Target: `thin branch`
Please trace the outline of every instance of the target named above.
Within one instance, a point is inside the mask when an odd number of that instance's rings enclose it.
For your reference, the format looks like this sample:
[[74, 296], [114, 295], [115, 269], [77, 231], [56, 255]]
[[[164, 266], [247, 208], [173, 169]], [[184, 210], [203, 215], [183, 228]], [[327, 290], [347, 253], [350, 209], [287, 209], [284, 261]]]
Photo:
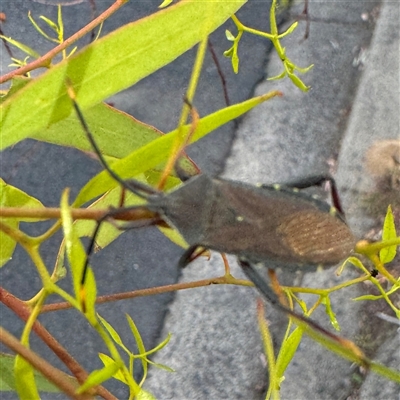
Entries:
[[[81, 385], [88, 377], [88, 373], [82, 367], [68, 352], [50, 333], [39, 321], [35, 321], [32, 328], [33, 330], [67, 367], [76, 378]], [[0, 301], [9, 308], [24, 321], [28, 320], [30, 313], [30, 309], [26, 306], [24, 302], [17, 298], [6, 290], [0, 287]], [[108, 390], [101, 386], [95, 388], [94, 393], [108, 400], [117, 400]]]
[[31, 350], [20, 343], [19, 340], [2, 327], [0, 327], [0, 342], [4, 344], [13, 351], [21, 356], [37, 370], [42, 373], [45, 377], [72, 398], [78, 400], [84, 400], [93, 399], [93, 396], [86, 394], [76, 394], [77, 385], [72, 382], [71, 381], [67, 374], [54, 367], [49, 363]]
[[99, 16], [84, 27], [73, 35], [47, 53], [41, 57], [30, 63], [0, 77], [0, 84], [5, 82], [11, 79], [17, 75], [24, 75], [29, 72], [35, 69], [43, 67], [48, 67], [55, 56], [64, 50], [104, 21], [125, 4], [129, 0], [116, 0], [114, 4], [105, 11]]
[[[143, 207], [129, 209], [125, 208], [117, 209], [107, 209], [79, 208], [71, 209], [71, 215], [74, 220], [86, 219], [91, 220], [98, 220], [104, 218], [108, 212], [113, 219], [126, 221], [142, 219], [150, 219], [155, 217], [155, 214]], [[5, 218], [17, 218], [48, 219], [61, 219], [61, 212], [60, 208], [45, 208], [39, 209], [12, 207], [0, 207], [0, 217]]]
[[[225, 276], [212, 278], [191, 282], [180, 283], [137, 290], [133, 291], [101, 296], [97, 297], [96, 304], [108, 303], [109, 302], [129, 299], [139, 297], [161, 294], [179, 290], [195, 288], [207, 286], [215, 284], [232, 284], [244, 286], [254, 286], [252, 282], [245, 280], [237, 279], [230, 275], [229, 276]], [[42, 308], [41, 313], [56, 311], [64, 309], [68, 309], [72, 307], [68, 302], [62, 302], [45, 305]]]

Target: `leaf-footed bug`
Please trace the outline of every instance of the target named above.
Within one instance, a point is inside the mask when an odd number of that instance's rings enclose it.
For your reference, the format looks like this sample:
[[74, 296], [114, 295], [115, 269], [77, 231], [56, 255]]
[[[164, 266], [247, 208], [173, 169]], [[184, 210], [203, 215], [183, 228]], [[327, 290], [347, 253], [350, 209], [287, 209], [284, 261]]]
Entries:
[[111, 176], [125, 188], [146, 201], [144, 205], [114, 209], [99, 220], [88, 249], [82, 280], [83, 286], [89, 257], [93, 249], [97, 234], [101, 223], [108, 218], [116, 217], [121, 213], [134, 209], [143, 209], [153, 212], [155, 217], [139, 226], [161, 223], [165, 223], [178, 231], [191, 247], [181, 256], [180, 265], [185, 266], [198, 246], [236, 255], [243, 270], [267, 300], [278, 309], [291, 316], [306, 329], [318, 331], [331, 340], [350, 350], [366, 366], [369, 362], [361, 350], [350, 341], [339, 337], [326, 330], [310, 319], [295, 312], [282, 303], [262, 277], [258, 269], [263, 265], [271, 270], [277, 267], [306, 270], [315, 269], [319, 266], [334, 265], [346, 258], [353, 250], [356, 240], [344, 220], [333, 179], [325, 177], [312, 177], [291, 186], [302, 188], [320, 184], [328, 179], [332, 185], [333, 202], [336, 207], [331, 207], [326, 203], [286, 186], [269, 185], [259, 186], [210, 177], [204, 174], [195, 176], [173, 191], [166, 193], [135, 180], [123, 180], [108, 166], [88, 127], [71, 89], [70, 96], [79, 119], [87, 136], [101, 163]]

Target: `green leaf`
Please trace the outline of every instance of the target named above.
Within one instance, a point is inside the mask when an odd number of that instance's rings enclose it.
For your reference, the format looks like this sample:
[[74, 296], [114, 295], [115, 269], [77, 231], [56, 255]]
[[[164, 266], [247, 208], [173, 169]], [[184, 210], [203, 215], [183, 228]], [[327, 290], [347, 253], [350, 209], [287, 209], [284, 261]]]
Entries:
[[[384, 222], [382, 236], [382, 240], [385, 241], [397, 238], [396, 230], [393, 213], [390, 205], [389, 204], [387, 211]], [[396, 252], [397, 246], [395, 245], [384, 248], [380, 250], [380, 257], [381, 261], [385, 264], [391, 262], [394, 258], [396, 256]]]
[[[146, 351], [144, 344], [138, 329], [137, 328], [134, 322], [131, 317], [127, 314], [125, 314], [126, 317], [130, 328], [133, 335], [135, 339], [138, 349], [140, 355], [145, 353]], [[142, 356], [141, 360], [143, 369], [143, 377], [140, 385], [143, 383], [147, 376], [148, 366], [148, 362], [146, 358]]]
[[228, 41], [235, 41], [235, 37], [227, 28], [225, 31], [225, 35]]
[[[113, 224], [105, 222], [102, 225], [96, 237], [96, 247], [102, 249], [106, 247], [124, 232], [124, 229], [119, 229]], [[110, 207], [116, 206], [120, 202], [121, 196], [121, 187], [116, 187], [102, 196], [102, 197], [94, 202], [89, 208], [104, 210]], [[97, 223], [92, 220], [77, 220], [74, 224], [75, 233], [80, 237], [92, 237]], [[157, 228], [168, 238], [174, 243], [183, 248], [187, 248], [189, 246], [179, 233], [171, 228], [158, 226]], [[143, 204], [143, 200], [129, 192], [125, 192], [124, 206], [130, 206]], [[177, 186], [178, 182], [181, 183], [177, 178], [169, 177], [165, 187], [166, 189]], [[171, 181], [173, 181], [173, 186], [171, 185]]]
[[39, 18], [46, 22], [52, 30], [57, 33], [59, 30], [58, 25], [48, 18], [44, 16], [40, 16]]
[[[104, 221], [96, 238], [96, 246], [102, 249], [108, 245], [120, 235], [123, 233], [123, 230], [117, 228], [112, 224], [105, 222]], [[104, 195], [90, 206], [89, 208], [94, 209], [106, 210], [111, 206], [115, 206], [119, 203], [121, 196], [121, 187], [116, 187]], [[78, 237], [92, 237], [98, 222], [91, 220], [76, 220], [74, 226], [75, 231]], [[140, 202], [137, 197], [130, 193], [125, 194], [125, 206], [131, 206], [135, 204], [139, 204]]]
[[330, 319], [330, 321], [332, 325], [335, 329], [336, 331], [340, 331], [340, 326], [338, 322], [335, 314], [332, 309], [330, 300], [329, 296], [324, 296], [322, 300], [322, 303], [325, 304], [326, 312]]
[[63, 194], [61, 200], [61, 217], [65, 240], [66, 251], [68, 259], [72, 272], [73, 285], [76, 298], [83, 308], [83, 311], [94, 320], [96, 318], [95, 307], [96, 296], [97, 294], [95, 279], [91, 268], [89, 266], [87, 269], [84, 281], [82, 283], [83, 275], [83, 270], [86, 258], [86, 253], [74, 229], [70, 208], [68, 204], [68, 189]]
[[237, 52], [234, 52], [233, 56], [232, 54], [232, 67], [235, 74], [238, 74], [239, 70], [239, 58]]
[[286, 36], [291, 34], [297, 27], [298, 26], [298, 22], [297, 21], [293, 23], [286, 31], [281, 34], [278, 35], [279, 40], [280, 39]]
[[[177, 134], [177, 129], [167, 134], [162, 136], [128, 155], [128, 156], [116, 162], [112, 165], [112, 169], [123, 179], [130, 178], [153, 168], [167, 159], [170, 153]], [[199, 120], [195, 131], [191, 139], [190, 143], [194, 143], [212, 131], [232, 120], [240, 116], [257, 105], [281, 93], [275, 91], [259, 96], [238, 104], [222, 109]], [[80, 192], [74, 203], [74, 207], [78, 207], [94, 198], [119, 185], [113, 178], [108, 175], [107, 171], [103, 171], [88, 182]], [[187, 131], [192, 127], [187, 125], [183, 128]]]
[[314, 66], [314, 64], [311, 64], [310, 66], [303, 68], [296, 66], [295, 69], [299, 72], [303, 74], [304, 74], [310, 71]]
[[306, 86], [302, 80], [297, 76], [293, 73], [288, 73], [288, 76], [295, 85], [296, 86], [303, 91], [306, 92], [310, 89], [310, 86]]
[[282, 79], [286, 76], [286, 72], [284, 70], [281, 74], [271, 77], [267, 78], [268, 81], [278, 80]]
[[228, 58], [231, 58], [234, 52], [234, 46], [231, 47], [231, 48], [223, 52], [223, 55]]
[[[34, 208], [38, 208], [42, 209], [44, 206], [40, 201], [35, 198], [30, 196], [26, 193], [15, 187], [6, 183], [5, 181], [0, 178], [0, 207], [15, 207]], [[19, 221], [30, 221], [34, 220], [37, 221], [41, 219], [25, 218], [18, 218]]]
[[64, 191], [61, 200], [61, 217], [64, 234], [65, 245], [66, 249], [67, 257], [69, 261], [71, 267], [73, 280], [74, 291], [77, 298], [80, 291], [80, 283], [82, 275], [84, 258], [84, 251], [81, 258], [76, 263], [76, 255], [75, 248], [79, 249], [80, 245], [76, 243], [73, 230], [73, 221], [69, 207], [68, 200], [69, 191], [68, 189]]
[[[42, 202], [30, 196], [26, 193], [8, 184], [0, 178], [0, 207], [15, 207], [38, 208], [43, 208]], [[13, 239], [0, 230], [0, 267], [1, 267], [10, 260], [17, 244]], [[13, 228], [18, 229], [20, 221], [37, 221], [40, 219], [10, 218], [3, 219], [7, 224]]]
[[[42, 30], [42, 29], [38, 24], [33, 18], [30, 11], [29, 10], [28, 17], [29, 19], [32, 24], [39, 33], [48, 40], [53, 42], [57, 42], [55, 40]], [[44, 18], [46, 17], [40, 16], [40, 18]]]
[[77, 101], [83, 109], [91, 107], [114, 94], [134, 84], [169, 63], [188, 50], [221, 25], [248, 0], [241, 0], [225, 2], [218, 1], [206, 2], [194, 0], [186, 0], [160, 11], [150, 16], [126, 25], [93, 43], [72, 57], [61, 62], [33, 81], [11, 98], [2, 104], [0, 111], [2, 131], [0, 149], [5, 148], [66, 117], [71, 113], [72, 105], [66, 91], [65, 80], [69, 79], [77, 94]]
[[[110, 357], [107, 355], [103, 353], [98, 353], [99, 357], [105, 366], [109, 366], [109, 365], [114, 363], [114, 360]], [[118, 380], [122, 382], [127, 385], [128, 385], [128, 382], [126, 380], [124, 375], [120, 369], [113, 375], [113, 378]]]
[[125, 314], [127, 320], [132, 333], [138, 346], [139, 354], [142, 354], [146, 352], [143, 341], [139, 332], [134, 322], [130, 316], [128, 315], [130, 314]]
[[0, 38], [8, 42], [16, 47], [25, 53], [33, 57], [34, 58], [39, 58], [40, 56], [41, 55], [28, 46], [18, 41], [13, 39], [10, 37], [6, 37], [2, 35], [0, 35]]
[[[83, 296], [82, 298], [85, 304], [85, 312], [89, 318], [93, 321], [95, 317], [96, 313], [95, 308], [97, 293], [96, 283], [94, 275], [92, 268], [88, 267], [86, 274], [85, 281], [82, 290]], [[86, 259], [86, 253], [85, 256]]]
[[[131, 116], [104, 103], [101, 103], [84, 112], [85, 119], [103, 155], [118, 159], [123, 158], [133, 151], [140, 148], [163, 135], [161, 131], [136, 119]], [[73, 113], [69, 117], [47, 128], [35, 133], [31, 138], [49, 143], [65, 146], [70, 146], [85, 151], [93, 151], [80, 122]], [[188, 175], [195, 175], [198, 171], [193, 162], [187, 156], [182, 159], [181, 166]], [[157, 169], [163, 170], [163, 165], [158, 165]]]
[[287, 367], [290, 363], [294, 356], [301, 341], [303, 334], [303, 329], [297, 326], [293, 331], [283, 343], [279, 352], [276, 363], [277, 376], [282, 377]]
[[86, 381], [77, 389], [77, 393], [81, 394], [95, 386], [102, 384], [105, 381], [111, 378], [120, 368], [119, 364], [114, 361], [101, 369], [93, 371], [88, 377]]
[[14, 356], [4, 354], [0, 354], [0, 391], [16, 391], [15, 383], [15, 379], [13, 371], [14, 366], [15, 358]]
[[[153, 354], [157, 352], [166, 346], [170, 340], [172, 336], [171, 332], [170, 334], [169, 332], [167, 336], [161, 343], [160, 342], [157, 346], [143, 354], [146, 356]], [[154, 362], [153, 364], [155, 364]], [[149, 361], [150, 363], [150, 360]]]
[[176, 372], [175, 370], [170, 367], [163, 364], [154, 362], [150, 360], [148, 360], [148, 363], [155, 367], [166, 371], [167, 372], [173, 373]]
[[25, 359], [18, 355], [15, 358], [14, 368], [16, 389], [19, 397], [22, 399], [36, 400], [40, 400], [40, 398], [34, 377], [34, 369]]
[[103, 325], [114, 341], [115, 342], [122, 347], [126, 349], [119, 335], [113, 327], [103, 318], [98, 314], [97, 315]]
[[[14, 368], [15, 356], [0, 353], [0, 391], [15, 391], [16, 389], [15, 379], [13, 371]], [[58, 393], [61, 391], [55, 385], [50, 382], [41, 374], [35, 370], [34, 373], [34, 377], [38, 391], [45, 392]]]

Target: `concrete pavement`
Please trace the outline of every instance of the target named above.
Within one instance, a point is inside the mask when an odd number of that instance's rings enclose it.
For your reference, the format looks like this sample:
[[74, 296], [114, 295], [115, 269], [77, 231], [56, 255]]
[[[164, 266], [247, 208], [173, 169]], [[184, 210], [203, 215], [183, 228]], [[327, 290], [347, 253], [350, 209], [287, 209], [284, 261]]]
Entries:
[[[303, 41], [305, 22], [284, 43], [289, 57], [301, 66], [316, 65], [303, 79], [313, 88], [305, 95], [287, 80], [272, 83], [264, 81], [256, 87], [255, 93], [260, 94], [277, 87], [284, 92], [284, 97], [264, 104], [249, 113], [241, 123], [230, 155], [226, 161], [223, 177], [241, 181], [270, 183], [281, 182], [330, 170], [327, 161], [338, 160], [335, 164], [340, 191], [344, 193], [345, 207], [351, 226], [360, 237], [373, 225], [373, 220], [360, 209], [360, 196], [369, 189], [363, 184], [371, 180], [363, 167], [363, 159], [366, 151], [373, 142], [384, 139], [400, 139], [399, 108], [399, 3], [391, 1], [373, 2], [311, 1], [309, 7], [311, 19], [309, 40]], [[155, 357], [155, 361], [165, 363], [176, 369], [175, 375], [153, 369], [146, 385], [159, 399], [262, 399], [267, 379], [255, 316], [254, 290], [246, 288], [208, 288], [178, 293], [171, 305], [164, 332], [175, 332], [170, 345]], [[287, 371], [281, 389], [281, 398], [289, 400], [354, 399], [398, 399], [400, 387], [372, 374], [365, 377], [356, 366], [330, 353], [306, 337]], [[360, 303], [349, 300], [365, 292], [365, 287], [353, 286], [332, 296], [333, 306], [345, 337], [353, 338], [366, 337], [368, 329], [376, 335], [373, 341], [376, 356], [393, 367], [399, 368], [400, 337], [395, 325], [382, 322]], [[221, 273], [221, 261], [216, 255], [210, 263], [196, 262], [183, 272], [181, 281], [198, 279], [207, 271], [207, 276]], [[319, 287], [333, 286], [339, 282], [332, 268], [321, 273], [307, 274], [296, 285]], [[282, 67], [278, 57], [272, 52], [266, 66], [266, 77], [280, 73]], [[273, 314], [268, 317], [274, 332], [286, 322]], [[327, 318], [322, 311], [314, 317], [325, 326], [330, 326]], [[363, 322], [367, 318], [376, 328], [372, 329]], [[241, 271], [233, 267], [234, 276], [241, 276]], [[358, 273], [349, 270], [347, 278]], [[291, 12], [302, 12], [300, 5]], [[285, 276], [281, 279], [287, 281], [291, 277]]]

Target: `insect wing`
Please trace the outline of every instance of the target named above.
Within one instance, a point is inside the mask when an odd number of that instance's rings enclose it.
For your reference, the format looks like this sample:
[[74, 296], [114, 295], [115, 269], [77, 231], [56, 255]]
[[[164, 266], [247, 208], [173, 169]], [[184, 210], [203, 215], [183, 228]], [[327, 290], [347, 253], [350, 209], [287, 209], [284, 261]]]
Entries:
[[216, 250], [234, 254], [255, 263], [269, 261], [272, 268], [279, 266], [291, 267], [325, 265], [336, 264], [348, 256], [355, 244], [355, 238], [346, 224], [339, 216], [331, 213], [329, 205], [300, 193], [284, 190], [277, 190], [273, 186], [261, 188], [236, 182], [220, 180], [214, 180], [214, 201], [209, 210], [207, 227], [202, 245]]

